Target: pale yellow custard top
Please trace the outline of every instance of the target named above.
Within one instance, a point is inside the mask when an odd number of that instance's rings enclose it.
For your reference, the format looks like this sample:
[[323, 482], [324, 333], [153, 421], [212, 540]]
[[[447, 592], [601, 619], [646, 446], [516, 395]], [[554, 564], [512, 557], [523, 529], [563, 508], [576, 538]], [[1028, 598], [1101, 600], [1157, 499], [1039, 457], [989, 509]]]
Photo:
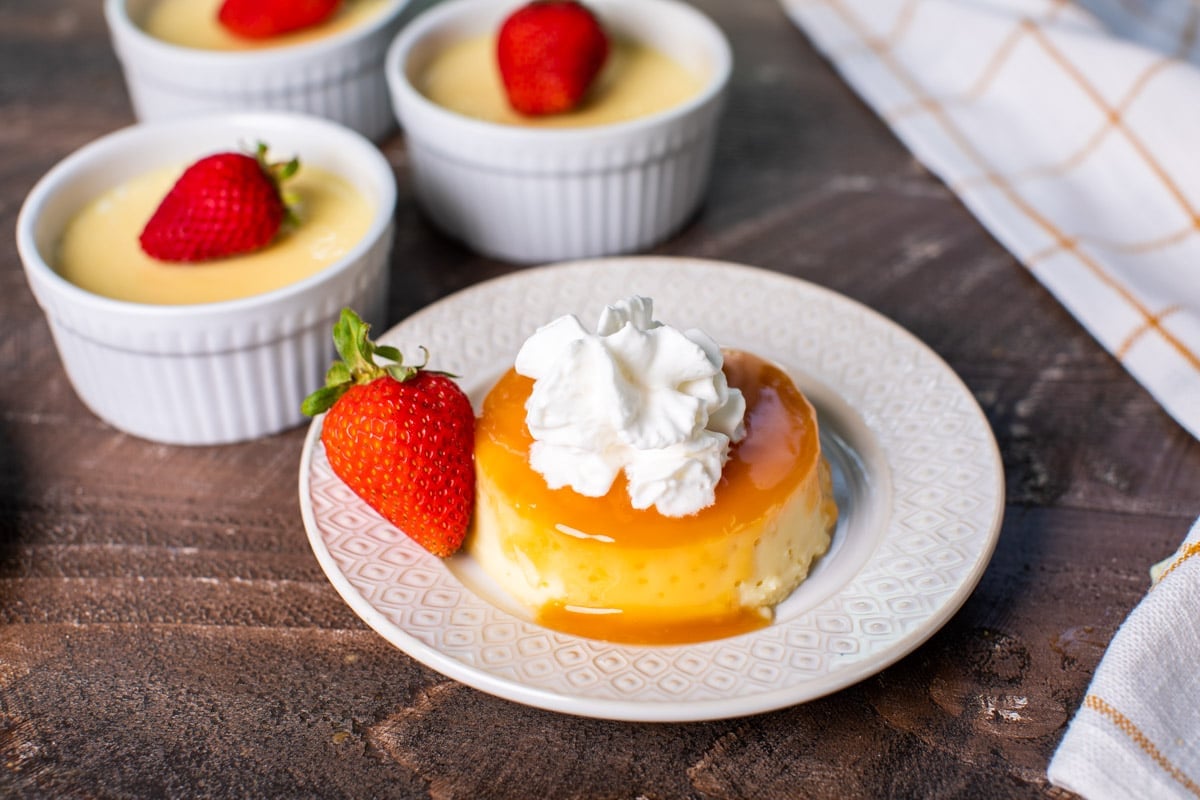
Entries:
[[95, 199], [70, 221], [59, 247], [55, 267], [60, 275], [85, 290], [113, 299], [150, 304], [177, 305], [231, 300], [274, 290], [313, 275], [341, 258], [363, 238], [371, 224], [373, 211], [367, 199], [342, 177], [302, 164], [300, 171], [284, 185], [290, 199], [294, 194], [293, 211], [301, 222], [293, 229], [286, 229], [268, 247], [250, 254], [200, 263], [168, 263], [151, 258], [142, 251], [138, 239], [143, 227], [185, 167], [169, 168], [146, 173], [116, 187]]
[[218, 20], [217, 15], [223, 0], [157, 0], [140, 26], [151, 36], [171, 44], [197, 49], [226, 51], [262, 49], [295, 45], [319, 39], [354, 27], [377, 15], [387, 4], [388, 0], [344, 0], [339, 9], [321, 24], [267, 39], [251, 39], [237, 36], [226, 29]]
[[704, 85], [703, 80], [661, 52], [641, 44], [623, 40], [613, 40], [605, 66], [580, 106], [566, 113], [528, 117], [517, 112], [509, 105], [497, 64], [495, 36], [485, 35], [459, 41], [441, 51], [417, 79], [417, 89], [430, 100], [445, 108], [470, 117], [500, 124], [540, 127], [583, 127], [627, 121], [671, 108], [698, 94]]

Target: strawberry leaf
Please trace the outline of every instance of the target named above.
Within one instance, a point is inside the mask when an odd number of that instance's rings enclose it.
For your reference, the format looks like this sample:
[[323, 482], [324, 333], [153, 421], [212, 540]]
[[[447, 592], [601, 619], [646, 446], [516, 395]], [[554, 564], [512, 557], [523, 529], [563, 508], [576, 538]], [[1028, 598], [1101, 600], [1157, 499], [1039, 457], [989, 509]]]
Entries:
[[398, 364], [393, 364], [385, 367], [386, 373], [401, 383], [410, 379], [420, 371], [418, 367]]
[[375, 345], [375, 355], [389, 360], [399, 364], [403, 364], [403, 357], [400, 351], [395, 347], [384, 345]]
[[343, 361], [336, 361], [330, 367], [325, 375], [326, 385], [334, 385], [353, 381], [349, 367]]
[[312, 417], [329, 410], [347, 389], [348, 386], [327, 386], [317, 390], [305, 398], [301, 405], [301, 410], [304, 415]]
[[[302, 403], [302, 412], [308, 416], [314, 416], [328, 410], [352, 386], [365, 384], [386, 375], [400, 382], [408, 381], [425, 368], [429, 358], [428, 350], [422, 346], [423, 359], [419, 365], [406, 365], [399, 349], [389, 345], [376, 345], [369, 337], [370, 326], [351, 309], [345, 307], [333, 327], [332, 334], [335, 347], [341, 359], [330, 366], [325, 375], [325, 386], [309, 395]], [[376, 356], [395, 363], [380, 365], [375, 362]], [[437, 372], [448, 377], [454, 377], [447, 373]]]

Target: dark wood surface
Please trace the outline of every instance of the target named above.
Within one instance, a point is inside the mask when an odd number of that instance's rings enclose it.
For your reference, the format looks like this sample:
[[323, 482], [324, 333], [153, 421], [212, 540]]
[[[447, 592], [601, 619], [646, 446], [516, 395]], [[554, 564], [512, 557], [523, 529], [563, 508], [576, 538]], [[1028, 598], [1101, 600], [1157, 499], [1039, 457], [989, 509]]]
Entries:
[[[702, 1], [735, 45], [736, 70], [708, 201], [698, 219], [654, 252], [731, 260], [799, 276], [862, 301], [905, 326], [939, 353], [967, 382], [993, 426], [1004, 460], [1009, 502], [996, 555], [966, 606], [924, 646], [886, 671], [822, 700], [754, 717], [692, 724], [631, 724], [576, 718], [524, 707], [455, 683], [413, 661], [367, 628], [339, 599], [308, 548], [297, 503], [297, 470], [304, 429], [219, 449], [167, 447], [131, 438], [100, 423], [75, 398], [21, 270], [11, 233], [26, 191], [54, 163], [90, 140], [134, 121], [97, 0], [6, 0], [0, 7], [0, 227], [0, 483], [0, 795], [33, 797], [796, 798], [1054, 796], [1044, 770], [1113, 632], [1147, 588], [1147, 568], [1173, 550], [1200, 509], [1200, 447], [902, 147], [769, 0]], [[403, 137], [384, 144], [401, 190], [389, 321], [395, 322], [438, 298], [514, 267], [475, 256], [432, 230], [414, 207]]]

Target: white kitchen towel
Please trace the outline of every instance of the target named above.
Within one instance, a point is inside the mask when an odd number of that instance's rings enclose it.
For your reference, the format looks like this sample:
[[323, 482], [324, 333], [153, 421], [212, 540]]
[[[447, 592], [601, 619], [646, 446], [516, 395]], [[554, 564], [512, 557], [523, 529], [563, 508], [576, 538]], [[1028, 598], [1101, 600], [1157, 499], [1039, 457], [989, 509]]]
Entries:
[[1055, 754], [1047, 773], [1052, 783], [1092, 799], [1200, 799], [1200, 520], [1174, 556], [1165, 563], [1154, 586], [1121, 626], [1102, 659], [1083, 702]]
[[1200, 4], [1187, 0], [1006, 0], [781, 0], [784, 10], [915, 155], [959, 196], [976, 217], [1190, 433], [1200, 438], [1200, 66]]

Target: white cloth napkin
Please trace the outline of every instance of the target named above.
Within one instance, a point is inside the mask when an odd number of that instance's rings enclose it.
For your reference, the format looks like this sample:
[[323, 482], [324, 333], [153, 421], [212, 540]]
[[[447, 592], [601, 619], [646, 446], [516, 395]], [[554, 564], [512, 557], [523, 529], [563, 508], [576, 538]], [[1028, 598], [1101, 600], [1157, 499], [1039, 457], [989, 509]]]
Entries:
[[[781, 0], [784, 10], [921, 161], [948, 184], [994, 236], [1018, 258], [1188, 431], [1200, 438], [1200, 67], [1200, 5], [1190, 0], [828, 0]], [[1200, 520], [1177, 552], [1156, 575], [1156, 583], [1116, 634], [1047, 772], [1051, 782], [1091, 798], [1200, 798]]]
[[922, 162], [945, 181], [995, 237], [1017, 257], [1188, 431], [1200, 438], [1200, 68], [1186, 60], [1200, 55], [1200, 7], [1189, 0], [990, 0], [781, 0], [785, 11]]
[[1100, 663], [1083, 702], [1049, 766], [1048, 777], [1055, 784], [1090, 798], [1168, 799], [1200, 797], [1200, 520], [1174, 556], [1164, 563], [1157, 582], [1121, 626]]

